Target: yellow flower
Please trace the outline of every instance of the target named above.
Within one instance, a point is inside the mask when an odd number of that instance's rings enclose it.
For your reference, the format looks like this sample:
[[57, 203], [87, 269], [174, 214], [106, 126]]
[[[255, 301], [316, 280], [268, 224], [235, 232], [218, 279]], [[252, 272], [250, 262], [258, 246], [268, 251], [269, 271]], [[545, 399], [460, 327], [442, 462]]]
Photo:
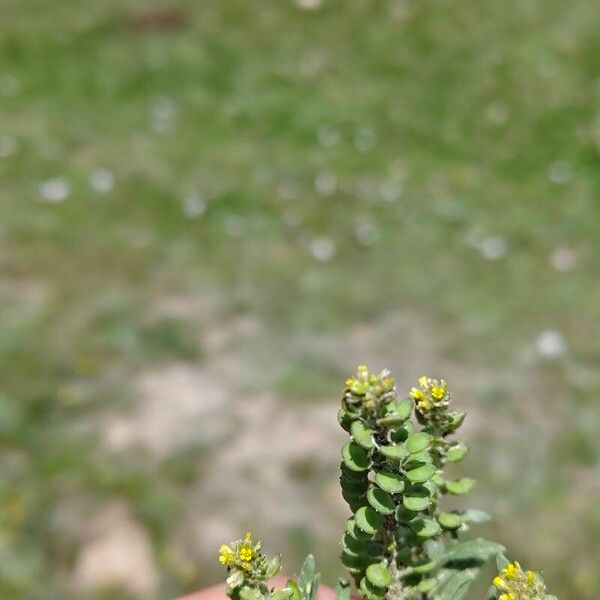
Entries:
[[503, 575], [507, 580], [511, 580], [516, 579], [519, 573], [519, 563], [509, 563], [502, 571]]
[[243, 562], [242, 565], [242, 569], [246, 571], [249, 571], [251, 568], [251, 563], [249, 562]]
[[410, 392], [411, 397], [415, 400], [421, 400], [423, 397], [423, 392], [417, 388], [413, 387]]
[[493, 585], [497, 588], [501, 590], [507, 589], [507, 587], [506, 583], [501, 577], [497, 576], [493, 579]]
[[528, 571], [526, 575], [526, 582], [528, 586], [532, 586], [534, 583], [535, 579], [535, 575], [533, 571]]
[[431, 388], [431, 393], [433, 398], [437, 400], [441, 400], [444, 396], [446, 392], [446, 383], [443, 379], [439, 382], [438, 386], [433, 385]]
[[252, 560], [254, 553], [252, 546], [252, 536], [251, 532], [247, 532], [244, 539], [243, 543], [239, 551], [240, 559], [245, 562]]
[[219, 561], [221, 564], [228, 565], [233, 561], [234, 557], [234, 553], [230, 547], [226, 545], [221, 545], [219, 549]]
[[251, 547], [243, 546], [240, 550], [240, 556], [241, 560], [246, 562], [251, 560], [253, 556], [253, 550]]

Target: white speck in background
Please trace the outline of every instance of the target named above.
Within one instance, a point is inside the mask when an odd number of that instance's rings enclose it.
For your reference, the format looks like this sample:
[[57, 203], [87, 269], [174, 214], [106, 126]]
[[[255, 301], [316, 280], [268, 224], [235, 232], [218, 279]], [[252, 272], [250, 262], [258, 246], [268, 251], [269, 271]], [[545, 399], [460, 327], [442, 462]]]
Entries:
[[323, 125], [318, 129], [317, 136], [320, 145], [324, 147], [332, 147], [338, 144], [340, 140], [341, 136], [337, 129], [330, 125]]
[[549, 329], [540, 333], [536, 339], [535, 346], [537, 352], [539, 356], [545, 359], [557, 359], [564, 355], [566, 348], [566, 343], [562, 334], [558, 330]]
[[89, 179], [90, 185], [94, 191], [101, 194], [105, 194], [111, 192], [114, 187], [115, 179], [113, 173], [106, 169], [97, 169], [90, 174]]
[[377, 138], [375, 132], [369, 128], [363, 127], [357, 130], [355, 141], [355, 148], [361, 152], [366, 152], [371, 150], [376, 146]]
[[49, 203], [59, 203], [64, 201], [70, 194], [70, 184], [65, 178], [57, 177], [43, 181], [39, 189], [40, 200]]
[[334, 257], [336, 250], [335, 242], [330, 238], [322, 236], [313, 239], [310, 245], [310, 251], [314, 258], [320, 262], [328, 262]]
[[17, 144], [16, 140], [12, 137], [7, 135], [2, 135], [0, 138], [0, 158], [6, 158], [14, 154], [17, 149]]
[[288, 178], [282, 180], [277, 187], [277, 193], [280, 198], [290, 200], [297, 199], [300, 194], [300, 187], [297, 181], [293, 179]]
[[508, 119], [509, 115], [509, 111], [508, 106], [504, 103], [499, 101], [495, 101], [490, 104], [487, 108], [485, 114], [488, 121], [494, 125], [499, 126], [503, 125]]
[[174, 126], [177, 114], [177, 106], [174, 100], [167, 96], [158, 96], [153, 101], [150, 110], [150, 126], [152, 130], [158, 133], [165, 134], [170, 132]]
[[402, 193], [402, 184], [400, 181], [389, 179], [380, 183], [379, 188], [379, 194], [381, 199], [386, 202], [393, 203], [397, 201], [400, 197]]
[[206, 200], [201, 196], [197, 194], [189, 194], [183, 198], [182, 207], [184, 216], [189, 219], [196, 219], [202, 216], [206, 212], [207, 206]]
[[508, 251], [508, 245], [505, 239], [500, 236], [487, 236], [480, 241], [479, 248], [482, 255], [486, 260], [495, 261], [499, 260], [505, 257]]
[[578, 261], [578, 256], [574, 249], [563, 247], [558, 247], [552, 251], [549, 259], [552, 267], [558, 271], [563, 272], [569, 272], [576, 268]]
[[13, 97], [18, 95], [20, 91], [21, 87], [21, 83], [19, 79], [15, 76], [9, 73], [5, 73], [0, 76], [0, 95], [7, 97]]
[[555, 184], [563, 184], [568, 182], [572, 177], [572, 169], [570, 163], [565, 160], [556, 160], [548, 165], [547, 169], [548, 179]]
[[355, 237], [359, 244], [363, 246], [370, 246], [376, 243], [380, 236], [379, 230], [375, 223], [367, 219], [359, 218], [356, 222], [354, 230]]
[[300, 9], [307, 10], [316, 10], [320, 8], [323, 4], [323, 0], [296, 0], [296, 4]]
[[237, 238], [241, 237], [247, 229], [247, 225], [246, 221], [241, 215], [232, 214], [225, 217], [223, 224], [224, 230], [226, 234], [230, 237]]
[[317, 193], [322, 196], [331, 196], [336, 191], [337, 185], [337, 178], [333, 173], [329, 172], [321, 172], [316, 175], [314, 183], [314, 186]]

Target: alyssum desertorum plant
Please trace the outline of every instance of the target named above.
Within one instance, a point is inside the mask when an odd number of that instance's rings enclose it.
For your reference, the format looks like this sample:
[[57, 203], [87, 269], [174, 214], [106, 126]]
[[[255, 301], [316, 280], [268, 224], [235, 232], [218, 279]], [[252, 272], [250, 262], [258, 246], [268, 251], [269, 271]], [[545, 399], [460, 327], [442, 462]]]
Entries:
[[[472, 525], [490, 518], [480, 510], [452, 510], [442, 506], [444, 497], [467, 495], [475, 485], [471, 478], [448, 479], [444, 471], [448, 464], [460, 462], [469, 451], [464, 441], [450, 439], [461, 426], [466, 413], [451, 411], [451, 393], [445, 380], [421, 377], [405, 399], [397, 399], [394, 380], [387, 370], [374, 375], [364, 366], [359, 366], [355, 375], [347, 379], [338, 418], [340, 424], [351, 436], [343, 448], [339, 474], [342, 493], [352, 512], [341, 540], [341, 562], [354, 580], [358, 593], [366, 600], [462, 600], [487, 560], [495, 555], [498, 569], [485, 600], [558, 600], [548, 593], [539, 573], [523, 570], [518, 562], [509, 562], [500, 544], [479, 538], [464, 541], [460, 538]], [[228, 569], [227, 594], [234, 600], [313, 600], [320, 582], [313, 556], [307, 556], [297, 581], [291, 578], [284, 587], [269, 587], [268, 582], [281, 569], [281, 557], [268, 558], [262, 554], [260, 542], [254, 543], [249, 532], [245, 538], [220, 547], [219, 559]], [[336, 587], [337, 600], [350, 600], [350, 584], [341, 578]]]

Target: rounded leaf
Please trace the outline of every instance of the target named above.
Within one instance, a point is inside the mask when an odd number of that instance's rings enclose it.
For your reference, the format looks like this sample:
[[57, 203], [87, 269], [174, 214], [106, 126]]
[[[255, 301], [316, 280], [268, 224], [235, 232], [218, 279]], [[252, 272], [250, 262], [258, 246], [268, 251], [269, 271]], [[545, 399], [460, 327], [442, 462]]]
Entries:
[[447, 458], [448, 462], [455, 463], [460, 462], [466, 455], [468, 451], [468, 447], [464, 441], [460, 441], [449, 447], [447, 454]]
[[372, 449], [374, 445], [373, 436], [373, 432], [368, 428], [360, 421], [354, 421], [351, 426], [350, 430], [352, 435], [355, 442], [363, 448], [368, 450]]
[[463, 520], [461, 516], [455, 513], [442, 512], [437, 515], [437, 519], [440, 525], [445, 529], [451, 530], [455, 530], [459, 528], [462, 524]]
[[401, 493], [405, 488], [405, 482], [399, 474], [387, 471], [377, 472], [374, 478], [374, 482], [383, 490], [391, 494]]
[[413, 430], [412, 422], [407, 422], [401, 427], [390, 433], [390, 440], [396, 443], [401, 443], [406, 441]]
[[420, 433], [413, 434], [408, 438], [405, 444], [407, 449], [410, 454], [414, 454], [419, 453], [429, 448], [431, 441], [430, 435], [424, 432], [418, 432]]
[[368, 565], [366, 572], [366, 577], [370, 583], [377, 588], [387, 589], [392, 582], [392, 576], [388, 568], [382, 563]]
[[408, 452], [403, 444], [393, 444], [391, 445], [382, 446], [379, 450], [382, 455], [387, 458], [393, 460], [397, 460], [399, 461], [404, 459], [408, 456]]
[[369, 455], [365, 449], [360, 446], [355, 442], [351, 441], [344, 446], [342, 453], [344, 464], [350, 471], [360, 472], [368, 470], [371, 464]]
[[407, 479], [413, 483], [423, 483], [427, 481], [432, 478], [436, 471], [436, 467], [432, 463], [428, 463], [416, 468], [408, 471], [405, 474]]
[[337, 416], [338, 422], [342, 428], [349, 432], [354, 419], [346, 409], [340, 408], [338, 411]]
[[475, 484], [474, 480], [470, 478], [464, 478], [454, 481], [446, 481], [445, 486], [448, 493], [455, 495], [463, 495], [469, 493], [473, 488]]
[[423, 579], [415, 588], [421, 593], [426, 594], [434, 589], [437, 584], [437, 580], [434, 578]]
[[391, 495], [378, 487], [371, 486], [367, 493], [367, 501], [377, 512], [383, 515], [388, 515], [393, 513], [396, 506], [394, 500]]
[[435, 519], [431, 518], [421, 518], [414, 520], [411, 524], [411, 528], [419, 537], [424, 538], [429, 538], [433, 537], [437, 535], [441, 532], [441, 528], [439, 523]]
[[427, 489], [422, 487], [418, 487], [416, 488], [412, 488], [407, 491], [403, 497], [403, 503], [404, 507], [412, 511], [419, 512], [428, 508], [432, 502], [431, 498]]
[[360, 582], [359, 587], [360, 591], [366, 600], [383, 600], [386, 595], [386, 589], [378, 588], [368, 581], [367, 577], [363, 577]]
[[372, 534], [369, 534], [360, 529], [356, 524], [354, 517], [348, 519], [346, 525], [346, 532], [355, 539], [360, 541], [364, 541], [372, 539]]
[[364, 471], [358, 472], [350, 470], [342, 460], [340, 467], [341, 475], [349, 481], [360, 482], [368, 481], [367, 477], [367, 473]]
[[381, 529], [383, 523], [381, 515], [374, 509], [370, 506], [363, 506], [356, 511], [355, 518], [356, 525], [359, 529], [368, 534], [373, 535]]
[[363, 494], [367, 492], [368, 486], [368, 480], [366, 479], [363, 481], [358, 482], [349, 480], [344, 477], [340, 477], [340, 483], [342, 490], [354, 494], [358, 493]]
[[395, 516], [397, 522], [403, 525], [411, 522], [417, 515], [417, 513], [411, 510], [406, 509], [403, 505], [399, 505], [396, 509]]

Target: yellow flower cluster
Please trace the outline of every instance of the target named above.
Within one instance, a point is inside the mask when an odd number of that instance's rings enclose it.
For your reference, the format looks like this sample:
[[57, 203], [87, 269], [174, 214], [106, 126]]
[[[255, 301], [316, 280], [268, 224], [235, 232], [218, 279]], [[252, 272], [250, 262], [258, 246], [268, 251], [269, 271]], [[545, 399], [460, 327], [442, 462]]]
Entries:
[[418, 387], [413, 387], [410, 392], [410, 395], [420, 409], [425, 412], [430, 410], [436, 406], [448, 404], [449, 392], [447, 382], [443, 379], [439, 380], [423, 376], [418, 379]]
[[545, 590], [544, 584], [540, 577], [536, 575], [533, 571], [524, 571], [518, 562], [512, 562], [502, 569], [501, 574], [495, 577], [492, 583], [501, 593], [498, 600], [536, 600]]
[[388, 371], [383, 371], [378, 375], [373, 373], [369, 373], [367, 366], [363, 365], [359, 365], [355, 376], [348, 378], [345, 383], [348, 390], [354, 394], [361, 396], [369, 393], [376, 396], [380, 396], [385, 393], [393, 390], [395, 384], [394, 379], [390, 376]]
[[249, 531], [246, 535], [244, 539], [233, 543], [233, 549], [229, 546], [224, 544], [219, 547], [219, 562], [224, 565], [231, 565], [237, 562], [241, 568], [247, 571], [251, 569], [251, 562], [256, 554], [256, 548], [253, 546], [252, 535]]

